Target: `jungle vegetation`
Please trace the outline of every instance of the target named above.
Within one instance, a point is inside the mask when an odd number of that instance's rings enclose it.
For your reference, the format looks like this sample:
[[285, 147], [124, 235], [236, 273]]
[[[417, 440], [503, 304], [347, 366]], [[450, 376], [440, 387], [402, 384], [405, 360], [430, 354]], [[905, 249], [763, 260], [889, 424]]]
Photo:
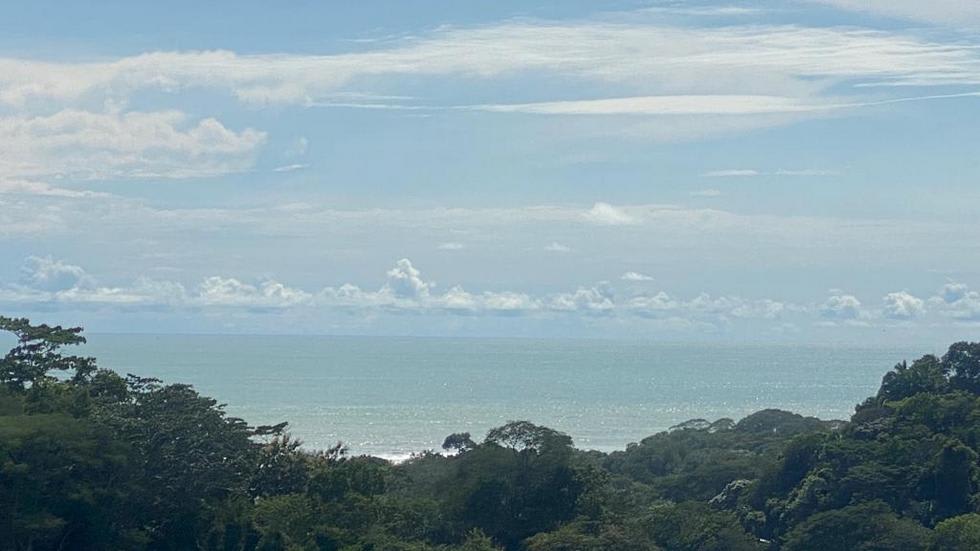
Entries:
[[81, 329], [32, 324], [26, 319], [0, 318], [0, 329], [14, 334], [17, 344], [0, 361], [0, 548], [18, 550], [82, 550], [131, 549], [416, 551], [781, 550], [791, 551], [980, 550], [980, 343], [955, 343], [943, 357], [926, 356], [886, 372], [877, 394], [860, 403], [848, 421], [824, 421], [778, 410], [764, 410], [740, 420], [693, 420], [609, 454], [575, 449], [569, 435], [525, 421], [511, 422], [477, 438], [465, 432], [447, 436], [441, 453], [427, 452], [397, 465], [379, 458], [350, 456], [343, 447], [311, 451], [289, 436], [287, 425], [255, 426], [227, 414], [221, 404], [187, 386], [99, 369], [94, 359], [70, 354], [72, 346], [85, 342]]

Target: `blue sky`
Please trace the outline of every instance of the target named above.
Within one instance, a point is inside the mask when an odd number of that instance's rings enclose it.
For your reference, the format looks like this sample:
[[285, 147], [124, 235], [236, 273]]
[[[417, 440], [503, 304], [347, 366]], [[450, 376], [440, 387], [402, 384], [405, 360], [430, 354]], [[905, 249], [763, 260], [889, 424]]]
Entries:
[[314, 2], [219, 5], [104, 2], [94, 6], [42, 2], [6, 7], [0, 26], [0, 311], [54, 322], [83, 324], [95, 331], [301, 333], [655, 338], [669, 340], [931, 342], [974, 337], [980, 327], [980, 187], [980, 5], [957, 1], [816, 0], [722, 3], [625, 1], [607, 2]]

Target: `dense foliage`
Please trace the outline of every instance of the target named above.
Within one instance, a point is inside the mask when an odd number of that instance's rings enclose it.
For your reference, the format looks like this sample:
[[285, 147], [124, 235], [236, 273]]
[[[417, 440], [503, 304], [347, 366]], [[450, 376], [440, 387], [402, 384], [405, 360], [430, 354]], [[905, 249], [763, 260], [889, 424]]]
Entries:
[[97, 369], [94, 359], [65, 354], [64, 347], [85, 342], [79, 329], [31, 325], [27, 320], [0, 318], [0, 328], [16, 335], [18, 344], [0, 360], [0, 548], [21, 550], [114, 549], [486, 551], [497, 549], [538, 551], [649, 550], [980, 550], [980, 343], [955, 343], [943, 357], [926, 356], [888, 371], [877, 394], [858, 406], [850, 421], [829, 422], [769, 409], [739, 420], [693, 420], [609, 454], [575, 450], [568, 435], [521, 420], [493, 429], [479, 443], [466, 432], [448, 436], [442, 453], [425, 453], [398, 465], [372, 457], [349, 457], [341, 446], [318, 452], [305, 450], [285, 432], [285, 425], [253, 427], [224, 413], [223, 406], [189, 387]]

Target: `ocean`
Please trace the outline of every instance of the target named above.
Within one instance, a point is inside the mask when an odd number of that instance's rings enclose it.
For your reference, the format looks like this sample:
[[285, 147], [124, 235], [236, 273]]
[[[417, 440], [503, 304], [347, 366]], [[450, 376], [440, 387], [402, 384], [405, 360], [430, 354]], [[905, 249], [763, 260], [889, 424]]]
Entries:
[[848, 417], [856, 404], [875, 392], [883, 374], [901, 360], [912, 359], [936, 350], [835, 346], [676, 344], [575, 340], [356, 337], [130, 335], [91, 334], [83, 352], [96, 356], [100, 365], [120, 372], [161, 378], [166, 382], [184, 382], [228, 405], [226, 411], [255, 425], [289, 421], [291, 434], [311, 448], [324, 448], [343, 441], [352, 454], [370, 454], [398, 460], [425, 449], [439, 449], [444, 437], [453, 432], [470, 432], [478, 440], [491, 428], [513, 420], [527, 420], [566, 432], [580, 449], [615, 450], [690, 418], [739, 418], [763, 408], [779, 408], [827, 419]]

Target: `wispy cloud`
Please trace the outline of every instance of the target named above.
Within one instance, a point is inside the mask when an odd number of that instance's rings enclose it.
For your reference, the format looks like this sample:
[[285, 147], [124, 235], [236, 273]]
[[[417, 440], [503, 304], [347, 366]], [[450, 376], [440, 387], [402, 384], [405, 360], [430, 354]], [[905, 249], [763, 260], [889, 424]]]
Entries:
[[309, 168], [310, 166], [309, 164], [301, 163], [292, 164], [284, 165], [273, 168], [273, 172], [292, 172]]
[[544, 247], [544, 250], [548, 252], [567, 253], [572, 251], [571, 247], [557, 242], [552, 242]]
[[623, 274], [619, 279], [626, 281], [640, 282], [644, 282], [653, 281], [654, 278], [648, 275], [641, 273], [633, 271], [628, 271]]
[[[759, 112], [763, 98], [770, 97], [775, 109], [791, 110], [810, 107], [818, 93], [835, 83], [875, 80], [896, 83], [936, 84], [975, 83], [980, 79], [980, 59], [969, 45], [939, 44], [901, 33], [848, 28], [817, 28], [757, 25], [697, 28], [641, 23], [580, 22], [576, 23], [510, 22], [482, 27], [441, 30], [359, 53], [328, 55], [259, 54], [245, 55], [227, 51], [155, 52], [108, 61], [84, 62], [47, 62], [12, 58], [0, 59], [0, 102], [20, 107], [35, 99], [74, 102], [92, 94], [121, 99], [144, 87], [175, 93], [190, 89], [220, 89], [249, 104], [291, 103], [300, 105], [337, 98], [339, 93], [364, 95], [365, 91], [349, 88], [358, 77], [406, 76], [499, 78], [527, 71], [546, 72], [644, 88], [650, 96], [675, 97], [668, 100], [630, 100], [633, 108], [681, 112], [702, 111], [706, 107], [683, 100], [681, 96], [712, 97], [721, 91], [732, 96], [719, 110]], [[624, 110], [624, 104], [611, 101], [590, 106], [549, 101], [547, 111]]]
[[506, 113], [524, 113], [550, 115], [745, 115], [800, 113], [826, 110], [836, 108], [834, 104], [824, 104], [791, 97], [752, 95], [701, 95], [692, 94], [679, 96], [645, 96], [569, 101], [546, 102], [523, 104], [503, 104], [474, 106], [469, 109]]
[[[0, 231], [7, 230], [48, 240], [70, 235], [92, 243], [121, 239], [119, 228], [126, 228], [123, 242], [139, 239], [173, 245], [178, 236], [193, 233], [235, 235], [241, 240], [238, 254], [261, 255], [268, 238], [287, 239], [291, 246], [346, 249], [352, 241], [378, 244], [378, 235], [399, 235], [398, 243], [414, 243], [418, 250], [432, 251], [450, 232], [463, 231], [476, 240], [493, 235], [496, 245], [526, 250], [529, 235], [544, 235], [560, 244], [585, 244], [608, 252], [635, 250], [629, 243], [646, 243], [648, 247], [666, 247], [683, 256], [710, 254], [722, 257], [762, 247], [782, 262], [794, 262], [805, 252], [809, 263], [814, 255], [832, 258], [851, 253], [888, 262], [899, 250], [908, 261], [910, 247], [918, 245], [916, 258], [932, 258], [967, 245], [976, 230], [973, 224], [934, 220], [927, 221], [794, 216], [738, 213], [718, 208], [698, 208], [658, 204], [535, 205], [500, 208], [385, 208], [339, 209], [320, 203], [289, 203], [237, 208], [164, 208], [151, 206], [142, 201], [117, 197], [67, 197], [43, 195], [0, 195]], [[942, 246], [927, 246], [938, 241]]]
[[67, 109], [48, 116], [22, 116], [0, 117], [0, 177], [31, 178], [65, 176], [77, 179], [128, 177], [186, 178], [209, 176], [241, 171], [250, 167], [256, 151], [266, 141], [266, 133], [249, 128], [238, 132], [229, 129], [212, 117], [193, 122], [184, 114], [176, 111], [154, 112], [97, 113]]
[[101, 197], [106, 198], [111, 196], [109, 194], [96, 192], [87, 190], [79, 190], [59, 187], [43, 182], [29, 180], [15, 179], [5, 179], [0, 176], [0, 195], [6, 194], [17, 195], [31, 195], [66, 198], [96, 198]]
[[839, 172], [832, 170], [808, 169], [798, 169], [794, 170], [788, 169], [778, 169], [773, 174], [777, 176], [799, 176], [803, 177], [816, 176], [835, 176], [839, 175]]
[[598, 202], [593, 205], [593, 207], [584, 213], [584, 218], [589, 221], [596, 224], [614, 226], [635, 224], [637, 222], [636, 218], [624, 210], [603, 202]]
[[642, 11], [646, 13], [681, 16], [704, 17], [714, 17], [723, 18], [745, 16], [758, 14], [762, 12], [761, 8], [731, 5], [722, 5], [716, 6], [704, 5], [700, 6], [680, 5], [668, 5], [666, 6], [657, 6], [645, 8]]
[[958, 27], [980, 25], [980, 4], [975, 2], [959, 0], [930, 0], [925, 2], [918, 0], [809, 0], [813, 2], [828, 5], [843, 9], [862, 12], [896, 18], [927, 22]]
[[715, 170], [704, 173], [703, 176], [715, 178], [742, 177], [751, 177], [758, 176], [762, 173], [753, 169], [723, 169], [721, 170]]
[[[788, 25], [691, 26], [649, 21], [649, 15], [638, 12], [610, 21], [513, 21], [474, 27], [441, 28], [415, 36], [366, 44], [363, 51], [330, 55], [305, 55], [285, 53], [243, 54], [230, 51], [155, 51], [113, 59], [52, 61], [10, 57], [0, 58], [0, 102], [9, 114], [0, 119], [0, 177], [46, 177], [57, 174], [80, 178], [181, 178], [218, 175], [249, 169], [267, 136], [254, 128], [232, 129], [212, 117], [194, 120], [178, 111], [126, 111], [133, 98], [148, 90], [172, 96], [167, 105], [180, 105], [188, 93], [216, 93], [252, 107], [329, 105], [376, 109], [474, 111], [552, 116], [657, 117], [665, 120], [634, 130], [676, 140], [737, 132], [891, 103], [966, 97], [974, 92], [894, 98], [866, 95], [867, 86], [936, 86], [980, 84], [980, 55], [972, 44], [935, 42], [908, 32]], [[424, 98], [409, 98], [397, 93], [399, 78], [444, 80], [494, 80], [505, 86], [530, 73], [590, 83], [603, 92], [596, 97], [550, 98], [507, 104], [469, 104], [464, 90], [456, 105], [425, 105]], [[669, 7], [693, 15], [745, 15], [750, 11], [736, 6], [706, 7]], [[946, 2], [924, 11], [955, 19], [976, 11]], [[278, 168], [283, 171], [299, 169], [304, 163], [291, 161]], [[366, 83], [381, 83], [386, 93], [378, 93]], [[831, 0], [845, 7], [855, 2]], [[897, 4], [912, 10], [911, 2]]]
[[725, 169], [704, 172], [701, 176], [713, 178], [742, 178], [762, 176], [808, 177], [833, 176], [839, 175], [839, 171], [819, 169], [779, 169], [772, 171], [765, 171], [754, 169]]

